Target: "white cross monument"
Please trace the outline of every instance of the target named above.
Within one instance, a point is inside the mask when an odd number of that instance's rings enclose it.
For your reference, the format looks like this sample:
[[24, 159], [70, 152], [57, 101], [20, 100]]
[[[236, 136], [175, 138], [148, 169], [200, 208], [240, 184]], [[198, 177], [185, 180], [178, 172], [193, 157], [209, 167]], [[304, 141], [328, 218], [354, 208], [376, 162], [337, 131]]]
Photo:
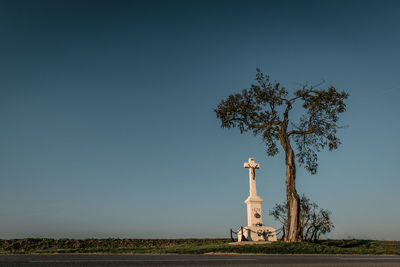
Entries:
[[[260, 164], [254, 162], [254, 158], [249, 158], [248, 162], [244, 162], [244, 167], [249, 169], [249, 175], [250, 193], [249, 197], [245, 201], [247, 208], [247, 219], [248, 225], [239, 230], [238, 235], [238, 242], [247, 241], [277, 241], [276, 232], [274, 228], [268, 226], [264, 226], [262, 222], [262, 212], [261, 205], [264, 201], [257, 195], [255, 175], [255, 169], [260, 169]], [[244, 236], [245, 240], [242, 240]]]

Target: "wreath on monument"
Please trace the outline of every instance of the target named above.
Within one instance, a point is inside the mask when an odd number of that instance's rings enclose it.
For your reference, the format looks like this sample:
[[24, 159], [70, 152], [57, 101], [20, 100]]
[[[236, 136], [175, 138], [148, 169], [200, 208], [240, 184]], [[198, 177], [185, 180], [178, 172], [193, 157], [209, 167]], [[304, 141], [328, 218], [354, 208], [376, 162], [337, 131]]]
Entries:
[[261, 216], [257, 211], [254, 215], [255, 218], [261, 218]]
[[258, 236], [262, 236], [265, 235], [265, 231], [261, 229], [259, 230], [257, 230], [257, 234]]

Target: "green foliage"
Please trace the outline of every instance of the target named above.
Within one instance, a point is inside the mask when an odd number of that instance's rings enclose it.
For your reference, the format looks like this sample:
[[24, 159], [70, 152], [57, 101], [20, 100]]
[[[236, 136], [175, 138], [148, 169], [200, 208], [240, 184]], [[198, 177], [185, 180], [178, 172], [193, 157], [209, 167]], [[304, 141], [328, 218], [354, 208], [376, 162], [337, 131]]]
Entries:
[[[310, 201], [311, 200], [303, 195], [300, 200], [300, 227], [301, 231], [300, 233], [302, 240], [315, 242], [320, 239], [321, 235], [331, 232], [334, 227], [334, 225], [330, 218], [331, 212], [325, 209], [320, 208], [318, 204]], [[274, 208], [268, 213], [275, 218], [274, 219], [280, 222], [282, 226], [283, 231], [283, 235], [288, 222], [287, 219], [287, 206], [286, 202], [281, 204], [275, 204]]]
[[61, 253], [78, 253], [111, 252], [131, 252], [140, 253], [141, 251], [154, 250], [161, 248], [168, 249], [172, 247], [189, 246], [201, 246], [218, 243], [227, 239], [116, 239], [112, 238], [106, 239], [59, 239], [37, 238], [28, 238], [26, 239], [22, 239], [0, 240], [0, 251], [7, 253], [25, 253], [29, 252], [46, 253], [50, 253], [54, 252]]
[[21, 253], [25, 254], [34, 253], [111, 253], [160, 254], [164, 253], [187, 254], [222, 253], [249, 253], [272, 254], [351, 254], [400, 255], [400, 241], [347, 240], [328, 240], [313, 242], [289, 243], [280, 241], [267, 244], [245, 245], [229, 245], [229, 239], [112, 239], [86, 239], [82, 240], [68, 239], [41, 239], [24, 239], [0, 240], [0, 253], [4, 254], [15, 253]]
[[339, 93], [332, 85], [328, 90], [304, 89], [296, 91], [296, 96], [300, 97], [303, 101], [303, 108], [307, 110], [306, 115], [302, 116], [299, 123], [292, 125], [297, 130], [294, 132], [305, 133], [309, 130], [310, 134], [296, 134], [293, 136], [296, 144], [298, 152], [296, 155], [300, 164], [305, 164], [307, 170], [314, 174], [317, 170], [317, 152], [326, 147], [328, 147], [330, 151], [337, 148], [340, 144], [340, 140], [336, 135], [337, 129], [341, 127], [337, 123], [339, 119], [338, 114], [343, 112], [347, 109], [344, 101], [348, 96], [348, 94], [344, 92]]
[[[289, 92], [277, 82], [272, 82], [269, 76], [264, 74], [257, 68], [256, 84], [252, 84], [249, 90], [245, 89], [240, 93], [230, 95], [226, 100], [222, 100], [214, 111], [221, 122], [221, 126], [225, 128], [239, 128], [241, 133], [250, 131], [255, 135], [260, 135], [266, 145], [266, 151], [269, 156], [275, 156], [279, 150], [277, 144], [286, 138], [290, 138], [295, 141], [297, 148], [297, 161], [313, 174], [317, 172], [317, 152], [326, 147], [330, 150], [336, 149], [340, 144], [340, 140], [336, 135], [337, 129], [341, 127], [337, 123], [339, 119], [338, 115], [346, 110], [345, 100], [349, 95], [344, 92], [339, 92], [335, 87], [331, 86], [327, 89], [318, 89], [322, 85], [312, 86], [305, 86], [295, 91], [289, 98]], [[289, 123], [289, 114], [297, 100], [302, 102], [303, 113], [299, 121]]]
[[229, 96], [226, 100], [222, 100], [215, 111], [217, 116], [221, 121], [221, 127], [228, 128], [238, 127], [241, 133], [249, 131], [252, 131], [254, 135], [261, 135], [267, 146], [267, 151], [268, 155], [272, 156], [278, 153], [278, 148], [275, 141], [280, 139], [277, 130], [277, 123], [280, 119], [276, 108], [283, 104], [283, 99], [287, 97], [288, 93], [285, 88], [281, 87], [279, 83], [271, 82], [269, 76], [265, 76], [258, 68], [257, 70], [256, 80], [258, 84], [251, 86], [250, 90], [243, 90], [241, 94], [234, 94]]

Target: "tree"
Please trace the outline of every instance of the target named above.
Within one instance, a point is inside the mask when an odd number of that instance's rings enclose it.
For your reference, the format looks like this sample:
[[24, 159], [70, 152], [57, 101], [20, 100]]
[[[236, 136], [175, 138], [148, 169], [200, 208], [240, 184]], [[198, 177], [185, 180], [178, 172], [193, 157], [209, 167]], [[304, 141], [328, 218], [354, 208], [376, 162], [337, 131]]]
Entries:
[[[339, 145], [340, 141], [336, 134], [338, 127], [338, 115], [346, 110], [344, 101], [349, 95], [345, 92], [339, 92], [333, 85], [326, 89], [320, 89], [321, 84], [314, 86], [304, 85], [290, 97], [288, 91], [277, 82], [271, 82], [269, 76], [264, 74], [257, 68], [256, 79], [257, 84], [252, 84], [249, 90], [245, 89], [240, 93], [229, 95], [226, 100], [222, 100], [215, 110], [217, 116], [221, 121], [222, 128], [231, 128], [238, 127], [241, 133], [251, 131], [255, 136], [260, 135], [266, 145], [266, 151], [269, 156], [275, 156], [279, 150], [277, 143], [278, 141], [285, 154], [286, 174], [286, 188], [288, 220], [284, 240], [290, 242], [301, 241], [299, 196], [295, 188], [296, 170], [295, 159], [312, 174], [317, 173], [317, 152], [326, 147], [330, 150], [336, 149]], [[294, 103], [302, 102], [303, 114], [295, 123], [289, 120], [289, 113], [294, 107]], [[295, 142], [297, 150], [295, 155], [291, 141]]]
[[[330, 217], [331, 212], [325, 209], [319, 208], [318, 204], [314, 202], [312, 204], [309, 199], [303, 195], [300, 200], [300, 235], [302, 240], [311, 241], [315, 242], [320, 239], [321, 234], [325, 234], [330, 232], [334, 227]], [[273, 217], [281, 223], [283, 232], [282, 237], [286, 236], [285, 235], [285, 228], [287, 224], [287, 202], [282, 204], [276, 204], [270, 213]]]

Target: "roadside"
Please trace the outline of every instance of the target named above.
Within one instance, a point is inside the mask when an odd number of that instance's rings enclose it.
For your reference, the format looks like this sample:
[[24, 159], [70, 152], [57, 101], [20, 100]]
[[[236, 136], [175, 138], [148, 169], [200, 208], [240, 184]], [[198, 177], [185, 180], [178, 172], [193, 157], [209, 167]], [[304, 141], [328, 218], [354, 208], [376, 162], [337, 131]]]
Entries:
[[253, 254], [305, 254], [350, 255], [400, 255], [400, 241], [351, 240], [325, 240], [313, 243], [309, 242], [295, 243], [278, 242], [258, 244], [231, 245], [229, 239], [111, 239], [62, 239], [30, 238], [24, 239], [0, 240], [0, 254], [52, 254], [57, 253], [61, 254], [70, 253], [100, 253], [123, 254], [199, 254], [222, 253]]

